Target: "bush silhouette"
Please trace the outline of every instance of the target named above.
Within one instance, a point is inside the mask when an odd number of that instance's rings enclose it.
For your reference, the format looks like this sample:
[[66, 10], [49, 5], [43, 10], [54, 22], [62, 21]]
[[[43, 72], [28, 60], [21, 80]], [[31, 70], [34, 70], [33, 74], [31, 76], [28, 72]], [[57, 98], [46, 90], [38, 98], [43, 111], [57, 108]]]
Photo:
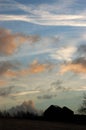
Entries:
[[86, 92], [83, 96], [83, 101], [79, 109], [78, 110], [79, 113], [82, 114], [86, 115]]

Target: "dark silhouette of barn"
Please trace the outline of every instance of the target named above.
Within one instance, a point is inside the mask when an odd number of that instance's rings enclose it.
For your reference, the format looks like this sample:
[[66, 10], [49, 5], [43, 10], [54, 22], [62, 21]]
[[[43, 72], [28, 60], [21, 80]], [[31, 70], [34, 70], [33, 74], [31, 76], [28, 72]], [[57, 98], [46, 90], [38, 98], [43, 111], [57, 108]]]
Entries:
[[53, 120], [64, 121], [69, 121], [73, 120], [74, 112], [70, 109], [66, 107], [61, 108], [61, 107], [53, 105], [52, 105], [47, 109], [46, 109], [43, 115], [45, 119], [49, 120]]

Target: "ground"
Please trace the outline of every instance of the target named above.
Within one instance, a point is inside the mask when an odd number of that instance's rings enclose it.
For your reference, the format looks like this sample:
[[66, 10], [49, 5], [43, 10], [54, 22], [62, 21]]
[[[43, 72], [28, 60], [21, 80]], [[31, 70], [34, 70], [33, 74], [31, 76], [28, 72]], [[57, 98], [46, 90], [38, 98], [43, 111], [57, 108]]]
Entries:
[[70, 124], [72, 123], [67, 124], [69, 123], [54, 122], [42, 121], [38, 121], [26, 120], [12, 119], [1, 119], [0, 122], [0, 130], [86, 130], [86, 125]]

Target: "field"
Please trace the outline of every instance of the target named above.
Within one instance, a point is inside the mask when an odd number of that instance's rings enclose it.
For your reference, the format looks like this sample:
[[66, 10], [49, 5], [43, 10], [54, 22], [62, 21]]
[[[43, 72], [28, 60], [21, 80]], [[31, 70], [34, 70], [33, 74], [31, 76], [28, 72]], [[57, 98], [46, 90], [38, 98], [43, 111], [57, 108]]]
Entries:
[[86, 126], [85, 125], [71, 124], [57, 122], [53, 122], [43, 121], [39, 121], [25, 120], [11, 119], [1, 119], [0, 122], [0, 130], [86, 130]]

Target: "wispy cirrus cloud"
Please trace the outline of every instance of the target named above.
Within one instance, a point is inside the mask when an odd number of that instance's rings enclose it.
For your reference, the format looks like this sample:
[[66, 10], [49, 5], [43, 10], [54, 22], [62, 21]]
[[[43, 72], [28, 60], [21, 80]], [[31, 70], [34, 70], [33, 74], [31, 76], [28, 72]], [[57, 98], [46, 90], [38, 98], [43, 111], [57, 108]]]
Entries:
[[[30, 13], [34, 15], [35, 14], [41, 15], [42, 12], [42, 15], [46, 15], [51, 13], [49, 12], [55, 12], [64, 13], [64, 11], [68, 11], [69, 8], [70, 11], [70, 8], [69, 7], [75, 3], [77, 1], [75, 0], [71, 0], [73, 1], [69, 0], [66, 0], [66, 2], [63, 0], [58, 0], [58, 2], [53, 2], [52, 5], [48, 3], [43, 3], [39, 2], [38, 5], [37, 4], [35, 8], [35, 2], [34, 4], [30, 4], [26, 5], [21, 3], [23, 2], [19, 2], [16, 0], [11, 0], [13, 1], [7, 0], [2, 0], [4, 1], [1, 0], [0, 7], [1, 11], [6, 11], [4, 10], [8, 11], [17, 10], [21, 10], [25, 12]], [[62, 9], [64, 10], [61, 10]]]
[[40, 91], [36, 90], [30, 90], [32, 91], [28, 90], [30, 91], [25, 91], [21, 92], [11, 93], [10, 96], [14, 97], [27, 95], [29, 94], [33, 94], [40, 93]]
[[[82, 27], [86, 26], [86, 16], [84, 12], [86, 11], [82, 10], [79, 10], [77, 11], [78, 13], [74, 13], [73, 8], [70, 9], [70, 5], [73, 6], [76, 2], [77, 1], [73, 0], [73, 2], [69, 1], [65, 2], [62, 0], [60, 1], [59, 1], [51, 5], [47, 4], [40, 4], [36, 6], [34, 5], [29, 4], [31, 5], [27, 5], [29, 6], [23, 4], [16, 1], [12, 1], [11, 4], [8, 0], [8, 5], [7, 3], [5, 4], [5, 2], [1, 5], [6, 8], [5, 9], [6, 11], [8, 6], [8, 11], [9, 9], [11, 10], [11, 7], [10, 9], [9, 7], [10, 4], [14, 5], [17, 7], [14, 9], [17, 9], [21, 11], [19, 12], [24, 11], [23, 15], [9, 14], [1, 14], [0, 17], [0, 21], [18, 21], [29, 22], [35, 24], [42, 25], [57, 26], [61, 25], [62, 26], [82, 26]], [[79, 13], [80, 11], [83, 13]], [[60, 2], [62, 1], [62, 3]], [[7, 4], [7, 8], [6, 5]]]
[[86, 21], [85, 23], [86, 19], [86, 16], [84, 15], [57, 15], [53, 16], [53, 15], [49, 17], [50, 16], [46, 17], [48, 16], [42, 18], [38, 16], [34, 16], [22, 15], [0, 15], [0, 21], [20, 21], [27, 22], [40, 25], [49, 26], [78, 26], [76, 27], [81, 26], [82, 27], [86, 26]]

